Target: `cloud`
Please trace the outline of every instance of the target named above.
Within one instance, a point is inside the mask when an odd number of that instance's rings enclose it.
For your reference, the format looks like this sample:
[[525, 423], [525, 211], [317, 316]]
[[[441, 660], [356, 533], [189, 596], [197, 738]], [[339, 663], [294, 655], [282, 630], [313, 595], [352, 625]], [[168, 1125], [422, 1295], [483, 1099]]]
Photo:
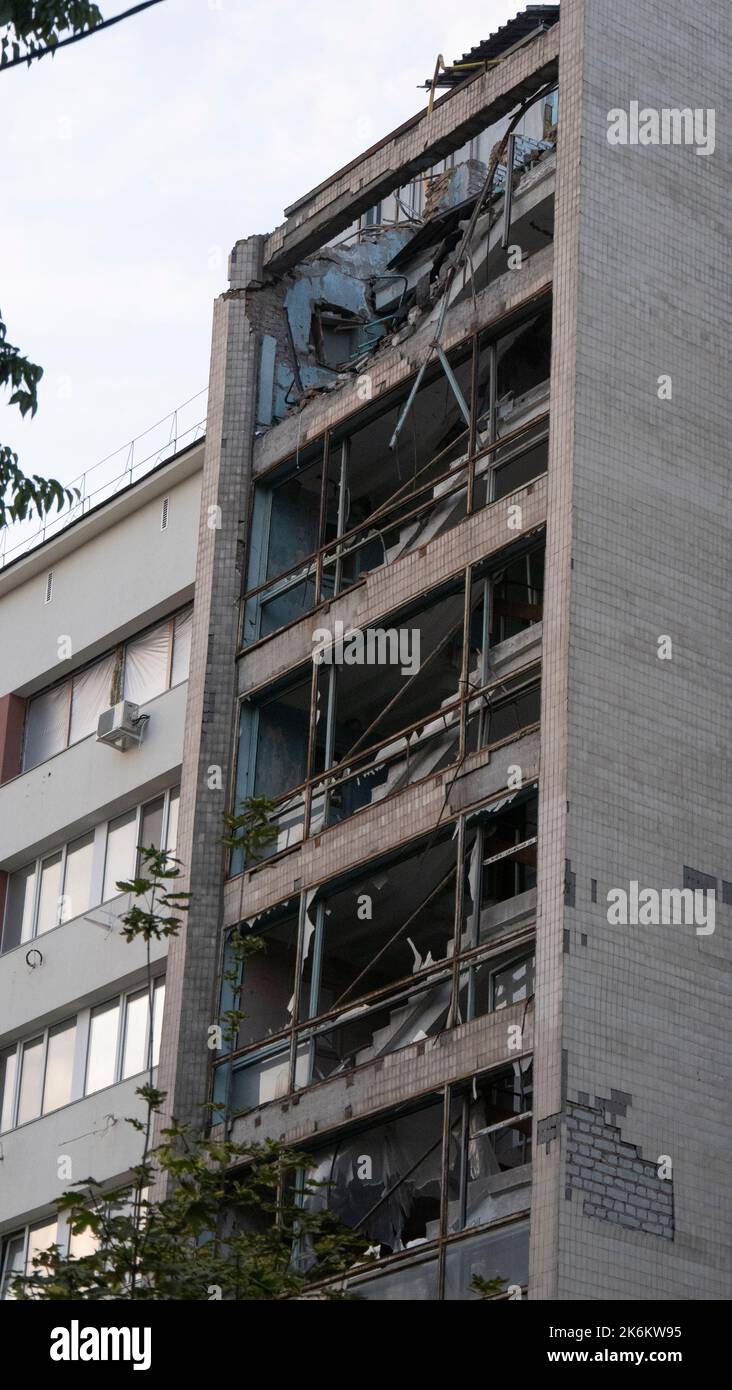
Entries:
[[[27, 69], [20, 68], [1, 77], [0, 114], [5, 140], [0, 241], [0, 301], [12, 339], [46, 368], [41, 411], [31, 423], [3, 408], [0, 438], [21, 448], [25, 467], [70, 479], [207, 383], [212, 299], [225, 288], [226, 255], [236, 239], [272, 228], [283, 220], [283, 208], [426, 104], [426, 94], [415, 89], [433, 69], [438, 50], [450, 61], [495, 30], [521, 7], [515, 0], [469, 0], [449, 10], [442, 0], [376, 0], [359, 8], [314, 0], [172, 0]], [[58, 381], [71, 377], [72, 394], [59, 396]]]

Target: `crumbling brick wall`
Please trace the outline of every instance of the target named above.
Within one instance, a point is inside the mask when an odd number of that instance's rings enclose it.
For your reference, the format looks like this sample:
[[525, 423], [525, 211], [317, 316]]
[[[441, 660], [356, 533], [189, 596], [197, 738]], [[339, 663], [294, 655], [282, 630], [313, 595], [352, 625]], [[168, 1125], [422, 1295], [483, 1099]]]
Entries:
[[673, 1182], [659, 1177], [656, 1163], [643, 1158], [639, 1147], [623, 1140], [619, 1126], [606, 1123], [603, 1109], [569, 1103], [566, 1114], [566, 1186], [569, 1197], [575, 1189], [586, 1194], [583, 1207], [584, 1215], [671, 1240], [674, 1233]]

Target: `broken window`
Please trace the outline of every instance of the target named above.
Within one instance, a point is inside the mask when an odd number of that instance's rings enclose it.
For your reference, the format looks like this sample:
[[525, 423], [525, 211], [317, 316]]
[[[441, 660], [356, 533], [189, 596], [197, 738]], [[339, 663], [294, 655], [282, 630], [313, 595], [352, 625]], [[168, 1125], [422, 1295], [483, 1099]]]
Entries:
[[524, 1002], [533, 997], [535, 964], [533, 948], [511, 954], [509, 959], [503, 958], [497, 963], [493, 956], [465, 966], [461, 971], [458, 1001], [457, 1023], [468, 1022], [475, 1018]]
[[471, 690], [475, 692], [488, 683], [492, 666], [491, 649], [541, 620], [543, 610], [544, 544], [519, 551], [503, 561], [498, 558], [473, 570], [470, 616], [468, 674]]
[[349, 1280], [348, 1287], [350, 1296], [358, 1300], [393, 1301], [435, 1301], [438, 1296], [438, 1274], [439, 1262], [436, 1256], [429, 1258], [402, 1260], [396, 1262], [380, 1273], [370, 1277]]
[[[317, 1165], [306, 1174], [310, 1182], [324, 1185], [305, 1194], [301, 1202], [307, 1211], [329, 1210], [343, 1225], [365, 1237], [382, 1257], [439, 1237], [441, 1201], [442, 1101], [436, 1100], [406, 1114], [396, 1113], [385, 1121], [339, 1139], [319, 1153]], [[302, 1251], [300, 1259], [307, 1265], [307, 1251]]]
[[290, 903], [243, 925], [238, 933], [241, 938], [256, 937], [263, 942], [263, 949], [247, 957], [240, 970], [241, 989], [236, 999], [230, 998], [223, 1007], [239, 1009], [246, 1015], [239, 1025], [236, 1039], [227, 1041], [227, 1050], [246, 1047], [250, 1043], [265, 1039], [286, 1029], [292, 1021], [298, 934], [298, 906], [296, 901], [293, 909]]
[[323, 442], [319, 441], [255, 485], [250, 540], [247, 588], [254, 592], [245, 605], [245, 641], [254, 641], [266, 636], [312, 609], [317, 600], [315, 553], [330, 537], [333, 514], [323, 516], [325, 505]]
[[453, 762], [458, 754], [460, 734], [460, 680], [462, 668], [463, 587], [424, 605], [418, 612], [384, 619], [375, 638], [371, 662], [367, 648], [365, 665], [332, 667], [328, 677], [328, 719], [323, 714], [325, 679], [319, 684], [319, 727], [328, 733], [317, 749], [322, 760], [315, 768], [319, 772], [330, 766], [340, 766], [339, 774], [315, 793], [313, 810], [314, 824], [332, 824]]
[[[335, 892], [313, 893], [307, 905], [300, 998], [300, 1021], [339, 1011], [316, 1028], [302, 1032], [298, 1047], [299, 1084], [304, 1086], [339, 1071], [354, 1067], [437, 1033], [447, 1026], [452, 990], [452, 971], [434, 972], [433, 967], [451, 958], [454, 932], [456, 868], [455, 843], [448, 829], [436, 844], [428, 842], [353, 879]], [[430, 969], [429, 983], [394, 987]]]
[[312, 948], [304, 954], [301, 1019], [320, 1015], [402, 980], [450, 957], [454, 930], [456, 855], [453, 834], [449, 827], [437, 842], [426, 841], [354, 878], [334, 891], [319, 890], [308, 905], [307, 920], [312, 930]]
[[[241, 1008], [246, 1016], [235, 1037], [224, 1037], [214, 1091], [218, 1102], [246, 1109], [362, 1065], [492, 1011], [527, 1002], [533, 994], [533, 947], [523, 939], [510, 954], [477, 955], [477, 950], [533, 915], [535, 894], [518, 891], [532, 877], [525, 861], [535, 853], [535, 838], [526, 840], [535, 824], [535, 790], [508, 795], [491, 810], [471, 818], [466, 834], [459, 955], [469, 952], [455, 979], [453, 968], [459, 834], [457, 824], [374, 863], [367, 870], [303, 893], [243, 925], [240, 934], [261, 937], [265, 949], [245, 961], [241, 1002], [224, 977], [221, 1006], [222, 1024], [226, 1009]], [[299, 942], [301, 964], [298, 985], [294, 980]]]
[[[390, 445], [410, 391], [408, 387], [360, 413], [357, 426], [350, 422], [257, 481], [254, 490], [244, 622], [244, 641], [253, 642], [300, 618], [322, 600], [345, 590], [370, 571], [395, 560], [457, 523], [467, 513], [467, 461], [470, 437], [469, 422], [473, 342], [469, 342], [448, 356], [454, 387], [438, 362], [426, 374], [393, 449]], [[327, 354], [326, 329], [356, 331], [350, 318], [331, 321], [321, 304], [313, 318]], [[317, 551], [323, 550], [320, 593], [317, 589]]]
[[476, 509], [505, 496], [544, 473], [548, 464], [548, 408], [551, 342], [551, 310], [547, 308], [496, 340], [489, 331], [481, 336], [478, 360], [478, 387], [476, 413], [476, 436], [478, 449], [498, 446], [482, 454], [476, 466], [473, 505]]
[[246, 1057], [233, 1069], [228, 1062], [216, 1069], [213, 1097], [214, 1115], [222, 1116], [226, 1112], [233, 1114], [243, 1113], [274, 1100], [285, 1097], [290, 1092], [290, 1040], [256, 1052], [252, 1057]]
[[[426, 1297], [437, 1298], [439, 1265], [442, 1269], [446, 1298], [466, 1296], [474, 1274], [501, 1279], [505, 1285], [526, 1283], [528, 1223], [525, 1218], [530, 1203], [531, 1119], [532, 1103], [531, 1058], [526, 1058], [494, 1072], [459, 1083], [419, 1105], [398, 1109], [375, 1122], [350, 1131], [319, 1150], [314, 1166], [299, 1178], [300, 1202], [308, 1212], [327, 1210], [342, 1224], [368, 1241], [368, 1256], [389, 1262], [382, 1269], [364, 1268], [348, 1278], [348, 1288], [360, 1298], [405, 1298], [420, 1288]], [[313, 1270], [313, 1254], [306, 1237], [295, 1250], [299, 1267]], [[426, 1245], [416, 1259], [391, 1259]], [[443, 1143], [445, 1106], [449, 1112], [448, 1144]], [[470, 1241], [454, 1238], [469, 1230], [481, 1231]]]
[[[435, 360], [410, 384], [360, 411], [355, 423], [352, 419], [255, 482], [244, 620], [244, 641], [254, 642], [297, 620], [324, 600], [344, 591], [372, 571], [401, 558], [457, 524], [469, 511], [510, 493], [544, 472], [547, 465], [547, 405], [552, 311], [547, 307], [498, 337], [487, 332]], [[359, 315], [323, 302], [314, 305], [311, 328], [322, 358], [337, 357], [368, 328]], [[480, 451], [470, 499], [468, 462], [473, 438]], [[473, 354], [477, 354], [478, 394], [473, 403]]]
[[[311, 730], [312, 667], [304, 667], [278, 684], [251, 696], [241, 703], [236, 804], [251, 796], [265, 796], [278, 804], [271, 818], [279, 833], [259, 859], [283, 851], [302, 840], [306, 818], [310, 836], [456, 763], [461, 754], [463, 719], [467, 722], [465, 751], [469, 752], [513, 738], [540, 721], [540, 667], [529, 663], [500, 680], [493, 677], [495, 647], [541, 621], [543, 596], [543, 545], [491, 560], [491, 568], [473, 570], [468, 635], [464, 633], [465, 581], [463, 577], [421, 599], [419, 605], [381, 618], [378, 627], [336, 633], [331, 647], [318, 647]], [[241, 857], [233, 854], [230, 872], [242, 872]], [[495, 668], [517, 660], [504, 652]]]
[[517, 792], [476, 816], [466, 836], [463, 949], [475, 948], [535, 910], [537, 826], [538, 802], [534, 788]]
[[[390, 446], [408, 394], [402, 391], [392, 407], [384, 412], [383, 404], [360, 428], [334, 433], [332, 447], [342, 446], [343, 471], [341, 479], [342, 507], [339, 534], [347, 537], [325, 557], [324, 576], [334, 575], [327, 592], [341, 592], [369, 571], [396, 560], [457, 523], [465, 514], [467, 469], [456, 469], [456, 464], [468, 459], [470, 430], [454, 390], [438, 362], [427, 372], [394, 446]], [[468, 412], [470, 407], [472, 349], [469, 345], [448, 357], [456, 385]]]
[[[476, 506], [482, 506], [486, 500], [496, 501], [521, 488], [547, 471], [549, 438], [548, 423], [543, 423], [524, 430], [510, 442], [496, 449], [491, 456], [492, 470], [490, 475], [486, 474], [481, 478], [476, 498]], [[486, 496], [480, 491], [481, 485], [486, 487]]]
[[454, 1088], [451, 1101], [447, 1228], [450, 1233], [491, 1222], [508, 1214], [503, 1195], [511, 1189], [501, 1177], [504, 1173], [531, 1162], [532, 1082], [531, 1058], [515, 1060], [511, 1067], [472, 1081], [467, 1087]]
[[468, 736], [468, 745], [471, 751], [478, 747], [493, 746], [517, 737], [525, 730], [538, 723], [540, 719], [540, 701], [541, 689], [540, 670], [536, 665], [501, 681], [493, 683], [485, 689], [479, 698], [471, 702]]
[[499, 1231], [487, 1231], [471, 1239], [452, 1242], [446, 1246], [444, 1282], [444, 1299], [449, 1301], [478, 1299], [483, 1296], [472, 1286], [476, 1276], [487, 1282], [499, 1279], [507, 1290], [511, 1285], [524, 1287], [528, 1284], [529, 1261], [529, 1221], [518, 1221]]
[[487, 445], [517, 429], [529, 419], [546, 411], [548, 406], [551, 354], [551, 307], [547, 307], [521, 323], [497, 338], [490, 328], [480, 335], [478, 358], [476, 416], [478, 445]]
[[491, 647], [541, 621], [543, 612], [544, 572], [544, 546], [528, 551], [507, 563], [503, 569], [494, 572], [492, 594]]
[[337, 1017], [304, 1034], [298, 1044], [297, 1087], [304, 1087], [440, 1033], [447, 1026], [452, 990], [452, 976], [449, 970], [430, 977], [429, 983], [398, 991], [382, 1007], [375, 1003], [348, 1007]]
[[[296, 788], [307, 779], [311, 692], [311, 673], [307, 668], [271, 693], [242, 701], [240, 712], [235, 802], [237, 806], [248, 797], [264, 797], [276, 802], [291, 788]], [[270, 820], [278, 829], [278, 838], [261, 850], [258, 857], [267, 857], [298, 842], [302, 838], [304, 814], [304, 796], [295, 794], [284, 800]], [[232, 851], [230, 873], [240, 873], [244, 867], [241, 850]]]

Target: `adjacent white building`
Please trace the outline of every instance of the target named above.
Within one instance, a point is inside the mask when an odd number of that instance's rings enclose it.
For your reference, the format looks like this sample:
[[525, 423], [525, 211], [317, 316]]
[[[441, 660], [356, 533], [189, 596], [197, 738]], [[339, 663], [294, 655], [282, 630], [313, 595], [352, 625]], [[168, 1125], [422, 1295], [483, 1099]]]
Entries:
[[[148, 997], [144, 943], [127, 943], [117, 927], [128, 902], [115, 885], [135, 872], [139, 844], [175, 848], [187, 691], [203, 447], [198, 441], [0, 570], [0, 927], [0, 1226], [3, 1292], [12, 1274], [54, 1238], [65, 1248], [69, 1232], [54, 1216], [54, 1200], [75, 1181], [90, 1175], [106, 1183], [122, 1178], [140, 1156], [140, 1136], [124, 1119], [140, 1109], [135, 1090], [144, 1078], [150, 1038], [156, 1058], [162, 1021], [167, 943], [152, 943], [154, 988]], [[97, 737], [100, 717], [124, 700], [139, 708], [133, 737], [104, 743]]]

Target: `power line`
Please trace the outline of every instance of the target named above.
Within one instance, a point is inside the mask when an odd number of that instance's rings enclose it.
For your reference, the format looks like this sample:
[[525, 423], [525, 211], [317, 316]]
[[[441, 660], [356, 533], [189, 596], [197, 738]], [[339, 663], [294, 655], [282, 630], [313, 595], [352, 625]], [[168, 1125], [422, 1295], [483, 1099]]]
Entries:
[[60, 40], [56, 43], [15, 58], [8, 62], [0, 65], [0, 73], [20, 64], [29, 63], [50, 53], [54, 53], [60, 48], [90, 37], [104, 29], [113, 25], [152, 6], [162, 2], [162, 0], [143, 0], [143, 2], [114, 17], [102, 21], [92, 28]]

